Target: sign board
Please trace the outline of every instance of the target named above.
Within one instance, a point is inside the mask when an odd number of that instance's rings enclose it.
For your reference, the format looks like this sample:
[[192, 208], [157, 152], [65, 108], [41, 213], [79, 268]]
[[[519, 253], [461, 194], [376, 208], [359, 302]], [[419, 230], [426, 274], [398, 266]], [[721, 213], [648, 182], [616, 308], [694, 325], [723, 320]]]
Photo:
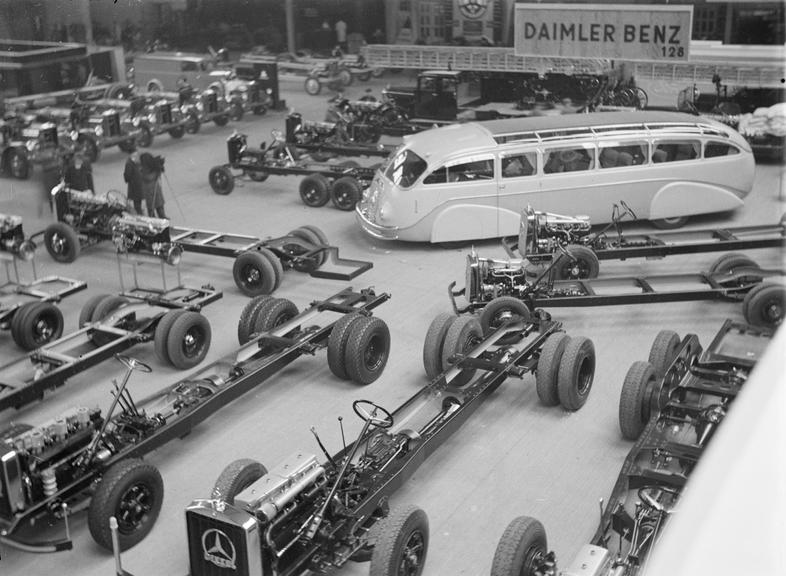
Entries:
[[665, 5], [583, 4], [515, 4], [515, 53], [520, 56], [541, 56], [575, 58], [602, 58], [638, 61], [658, 61], [679, 62], [688, 60], [692, 25], [692, 5]]

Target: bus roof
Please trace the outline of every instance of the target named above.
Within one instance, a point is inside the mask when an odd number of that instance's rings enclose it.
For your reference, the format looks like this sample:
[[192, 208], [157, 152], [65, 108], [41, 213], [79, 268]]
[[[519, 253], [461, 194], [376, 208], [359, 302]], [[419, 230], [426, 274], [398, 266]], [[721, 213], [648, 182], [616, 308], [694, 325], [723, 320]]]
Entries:
[[443, 151], [441, 155], [451, 155], [461, 148], [473, 149], [496, 146], [502, 143], [528, 140], [537, 141], [536, 133], [542, 134], [549, 131], [572, 130], [572, 137], [579, 137], [582, 129], [602, 128], [618, 126], [644, 129], [644, 124], [684, 124], [688, 126], [701, 126], [715, 130], [725, 134], [733, 134], [734, 130], [723, 124], [710, 119], [680, 112], [660, 111], [615, 111], [607, 112], [582, 113], [492, 120], [488, 121], [452, 124], [405, 137], [405, 142], [411, 145], [414, 151], [425, 156], [431, 156], [435, 150]]

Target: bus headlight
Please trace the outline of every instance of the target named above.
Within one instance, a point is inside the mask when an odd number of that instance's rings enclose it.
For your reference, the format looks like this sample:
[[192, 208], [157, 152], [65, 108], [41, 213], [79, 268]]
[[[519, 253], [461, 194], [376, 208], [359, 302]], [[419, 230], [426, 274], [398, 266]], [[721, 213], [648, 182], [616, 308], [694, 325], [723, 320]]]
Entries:
[[180, 263], [182, 256], [182, 247], [178, 244], [173, 244], [168, 247], [165, 260], [168, 264], [172, 266], [176, 266]]
[[96, 126], [95, 131], [96, 136], [100, 137], [98, 138], [102, 137], [102, 136], [104, 132], [103, 128], [100, 126]]
[[156, 119], [156, 115], [153, 111], [153, 113], [150, 113], [147, 117], [148, 122], [151, 124], [156, 124], [157, 118]]
[[28, 140], [25, 142], [25, 146], [30, 153], [34, 152], [38, 147], [38, 142], [34, 140]]

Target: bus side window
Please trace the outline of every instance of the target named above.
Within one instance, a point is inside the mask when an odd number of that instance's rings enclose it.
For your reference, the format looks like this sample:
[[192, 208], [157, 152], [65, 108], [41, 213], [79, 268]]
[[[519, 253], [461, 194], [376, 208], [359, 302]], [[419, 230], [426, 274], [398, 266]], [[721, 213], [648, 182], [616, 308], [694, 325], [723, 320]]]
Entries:
[[[697, 141], [677, 141], [675, 142], [662, 142], [657, 145], [653, 154], [653, 162], [668, 162], [690, 160], [695, 159], [699, 157], [700, 143]], [[665, 156], [658, 153], [659, 151], [665, 153]]]
[[442, 166], [436, 169], [423, 180], [423, 184], [439, 184], [447, 182], [447, 168], [444, 166]]
[[740, 150], [734, 146], [724, 142], [718, 142], [710, 141], [705, 144], [704, 155], [705, 158], [709, 158], [730, 155], [739, 154]]
[[502, 158], [502, 173], [504, 178], [514, 177], [529, 176], [535, 172], [536, 158], [536, 153], [528, 153], [524, 154], [519, 154]]
[[548, 157], [543, 168], [545, 173], [567, 172], [578, 171], [585, 171], [593, 168], [594, 164], [594, 151], [581, 147], [575, 148], [555, 150], [548, 152]]
[[636, 143], [623, 145], [602, 147], [599, 158], [601, 168], [609, 168], [623, 166], [639, 165], [644, 163], [646, 157], [647, 143]]
[[448, 167], [448, 181], [450, 182], [479, 180], [484, 179], [494, 179], [493, 164], [493, 160], [489, 159], [470, 162], [456, 165]]

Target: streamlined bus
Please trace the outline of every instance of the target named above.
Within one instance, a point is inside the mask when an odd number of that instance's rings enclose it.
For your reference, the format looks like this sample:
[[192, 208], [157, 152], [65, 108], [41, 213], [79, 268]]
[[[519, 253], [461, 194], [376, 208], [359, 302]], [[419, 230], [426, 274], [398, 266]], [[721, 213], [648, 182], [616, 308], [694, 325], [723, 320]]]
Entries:
[[675, 228], [684, 224], [690, 215], [733, 210], [743, 205], [743, 200], [753, 187], [755, 166], [751, 147], [735, 129], [715, 121], [683, 113], [656, 111], [625, 111], [496, 120], [448, 125], [405, 137], [404, 143], [378, 172], [356, 207], [356, 220], [365, 232], [376, 238], [440, 243], [517, 235], [521, 210], [528, 205], [539, 211], [587, 215], [593, 224], [609, 222], [613, 204], [623, 199], [641, 219], [649, 219], [658, 228]]

